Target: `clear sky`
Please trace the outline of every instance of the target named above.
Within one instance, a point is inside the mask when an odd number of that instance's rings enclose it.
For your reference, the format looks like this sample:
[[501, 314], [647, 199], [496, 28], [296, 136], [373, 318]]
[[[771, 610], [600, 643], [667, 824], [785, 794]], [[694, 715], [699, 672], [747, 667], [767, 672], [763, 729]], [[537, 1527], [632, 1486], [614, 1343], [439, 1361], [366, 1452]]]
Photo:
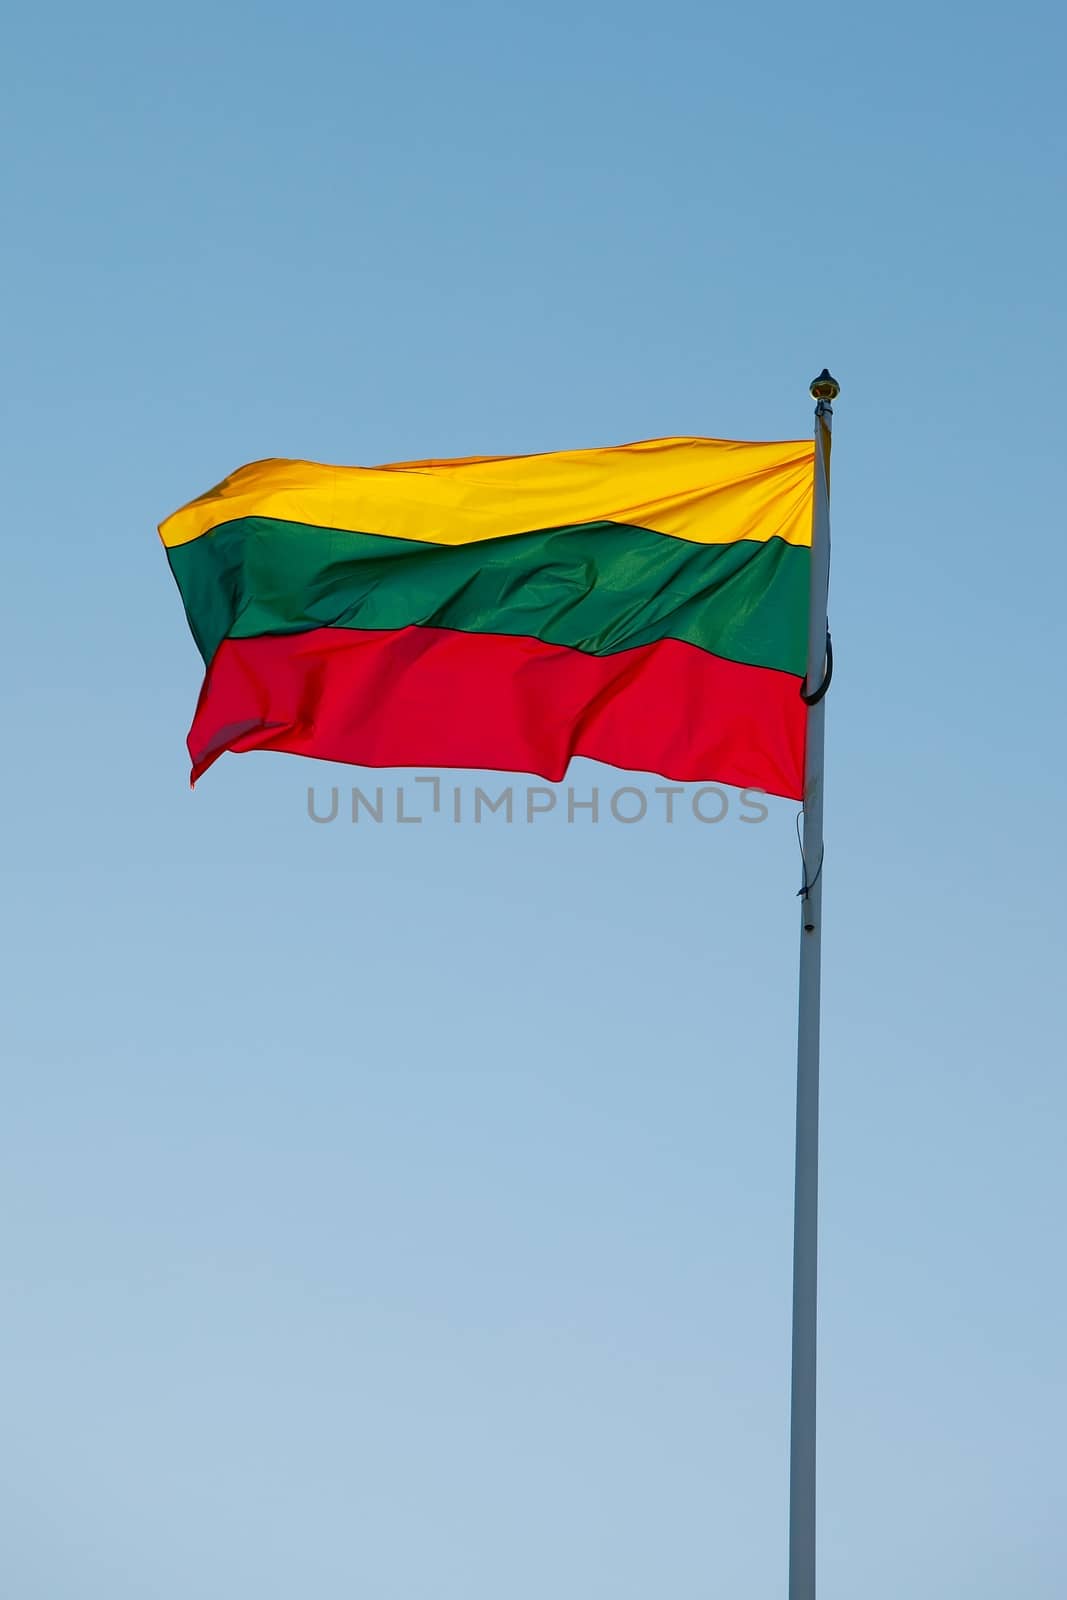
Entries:
[[[785, 439], [810, 432], [809, 380], [825, 362], [837, 373], [826, 887], [821, 1361], [821, 1600], [1062, 1600], [1067, 1569], [1064, 980], [1063, 21], [1052, 4], [864, 7], [562, 5], [24, 5], [6, 20], [3, 69], [4, 836], [4, 1058], [0, 1120], [0, 1518], [5, 1600], [648, 1600], [784, 1593], [798, 857], [794, 806], [776, 801], [765, 823], [642, 822], [311, 823], [306, 786], [396, 781], [268, 754], [225, 758], [190, 795], [184, 738], [202, 676], [154, 524], [239, 463], [272, 454], [351, 462], [578, 447], [673, 433]], [[613, 793], [618, 774], [578, 763], [571, 782]]]

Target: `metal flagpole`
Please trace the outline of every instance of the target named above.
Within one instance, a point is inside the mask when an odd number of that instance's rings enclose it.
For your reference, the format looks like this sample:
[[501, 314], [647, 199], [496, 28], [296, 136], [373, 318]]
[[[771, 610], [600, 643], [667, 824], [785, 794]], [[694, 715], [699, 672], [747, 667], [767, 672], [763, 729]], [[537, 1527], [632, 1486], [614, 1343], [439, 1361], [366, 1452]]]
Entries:
[[832, 664], [827, 623], [827, 598], [830, 554], [829, 477], [833, 401], [841, 390], [826, 368], [809, 388], [816, 402], [813, 522], [807, 669], [805, 696], [809, 704], [804, 781], [802, 923], [799, 975], [791, 1395], [789, 1571], [788, 1600], [816, 1600], [816, 1419], [818, 1156], [820, 1001], [825, 705], [823, 698]]

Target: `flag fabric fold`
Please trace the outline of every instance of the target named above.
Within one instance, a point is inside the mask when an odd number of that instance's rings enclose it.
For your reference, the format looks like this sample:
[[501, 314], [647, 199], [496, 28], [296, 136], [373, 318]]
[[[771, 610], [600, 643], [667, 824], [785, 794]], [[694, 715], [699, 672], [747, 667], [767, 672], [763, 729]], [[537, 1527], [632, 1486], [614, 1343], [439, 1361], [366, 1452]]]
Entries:
[[813, 474], [812, 442], [760, 444], [673, 437], [609, 449], [358, 468], [273, 459], [246, 466], [160, 524], [161, 535], [207, 672], [189, 739], [193, 782], [226, 750], [271, 749], [370, 766], [433, 766], [526, 771], [558, 781], [575, 755], [683, 781], [719, 781], [796, 798], [801, 796], [806, 712], [800, 691], [805, 671]]

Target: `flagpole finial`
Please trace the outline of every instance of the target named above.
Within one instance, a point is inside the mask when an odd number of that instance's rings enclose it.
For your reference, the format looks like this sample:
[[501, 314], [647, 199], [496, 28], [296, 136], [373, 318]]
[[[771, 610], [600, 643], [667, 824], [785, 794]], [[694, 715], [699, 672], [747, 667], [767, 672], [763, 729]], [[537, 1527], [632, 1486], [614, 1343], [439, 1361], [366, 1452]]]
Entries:
[[810, 385], [810, 395], [819, 402], [826, 401], [831, 402], [837, 398], [840, 392], [840, 386], [825, 367], [817, 378]]

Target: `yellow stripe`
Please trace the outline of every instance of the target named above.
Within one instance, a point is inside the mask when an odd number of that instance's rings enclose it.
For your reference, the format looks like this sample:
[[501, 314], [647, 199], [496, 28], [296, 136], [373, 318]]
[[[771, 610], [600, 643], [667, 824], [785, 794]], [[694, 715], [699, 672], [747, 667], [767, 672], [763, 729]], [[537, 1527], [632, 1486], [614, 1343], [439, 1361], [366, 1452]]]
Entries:
[[814, 449], [812, 442], [746, 443], [696, 438], [667, 438], [611, 448], [521, 456], [399, 463], [372, 468], [330, 466], [276, 458], [247, 465], [161, 523], [160, 532], [165, 546], [185, 545], [222, 523], [246, 516], [271, 517], [325, 527], [454, 545], [545, 528], [596, 521], [622, 522], [705, 544], [778, 538], [795, 545], [810, 545]]

